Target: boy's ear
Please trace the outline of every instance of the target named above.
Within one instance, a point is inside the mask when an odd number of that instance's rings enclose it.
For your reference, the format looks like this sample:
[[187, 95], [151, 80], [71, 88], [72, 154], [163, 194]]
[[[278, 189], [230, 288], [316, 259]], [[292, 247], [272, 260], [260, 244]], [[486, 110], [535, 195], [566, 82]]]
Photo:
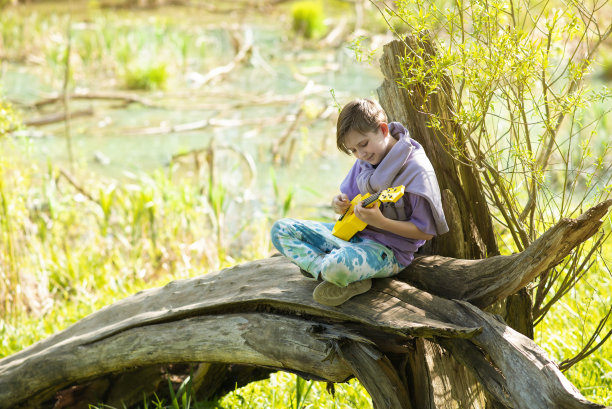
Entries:
[[389, 128], [387, 123], [383, 122], [381, 122], [380, 125], [379, 125], [382, 132], [385, 137], [389, 134]]

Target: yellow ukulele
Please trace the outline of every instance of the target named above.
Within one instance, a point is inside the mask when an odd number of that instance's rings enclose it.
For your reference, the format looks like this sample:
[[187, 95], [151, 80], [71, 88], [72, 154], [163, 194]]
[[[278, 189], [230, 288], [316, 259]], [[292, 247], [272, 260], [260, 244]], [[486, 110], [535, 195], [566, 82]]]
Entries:
[[346, 211], [338, 220], [335, 224], [332, 233], [335, 236], [348, 241], [352, 238], [353, 235], [365, 228], [367, 224], [359, 219], [357, 217], [354, 213], [355, 206], [363, 200], [363, 207], [372, 207], [378, 202], [396, 202], [403, 196], [405, 187], [401, 184], [400, 186], [392, 187], [372, 195], [368, 193], [362, 195], [358, 194], [350, 203], [349, 207]]

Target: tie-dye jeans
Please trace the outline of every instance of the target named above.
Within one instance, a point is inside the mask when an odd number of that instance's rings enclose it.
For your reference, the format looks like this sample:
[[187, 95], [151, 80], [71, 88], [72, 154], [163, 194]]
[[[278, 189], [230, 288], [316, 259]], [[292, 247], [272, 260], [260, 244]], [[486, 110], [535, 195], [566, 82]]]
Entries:
[[276, 222], [271, 229], [271, 240], [275, 247], [284, 255], [315, 278], [319, 278], [342, 287], [354, 282], [370, 278], [379, 278], [392, 276], [400, 272], [405, 266], [398, 263], [391, 249], [375, 241], [354, 236], [349, 242], [332, 235], [333, 223], [324, 223], [306, 220], [299, 220], [286, 218]]

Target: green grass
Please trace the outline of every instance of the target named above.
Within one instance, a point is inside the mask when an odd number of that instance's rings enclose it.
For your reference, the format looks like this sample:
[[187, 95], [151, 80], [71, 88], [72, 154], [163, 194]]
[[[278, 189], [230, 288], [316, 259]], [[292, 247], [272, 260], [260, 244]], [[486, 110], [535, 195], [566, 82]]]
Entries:
[[[611, 266], [609, 257], [612, 253], [612, 243], [609, 239], [604, 245], [601, 253], [604, 260], [591, 268], [583, 281], [558, 302], [554, 306], [541, 323], [536, 328], [535, 341], [547, 351], [556, 363], [573, 357], [581, 350], [594, 330], [605, 315], [612, 304], [612, 295], [609, 290], [612, 286], [612, 273], [606, 266]], [[595, 402], [608, 405], [612, 405], [612, 342], [608, 341], [592, 355], [573, 366], [565, 373], [566, 377], [581, 390], [585, 397]], [[612, 322], [608, 321], [597, 341], [599, 342], [612, 327]]]
[[309, 408], [332, 409], [367, 408], [371, 407], [370, 399], [367, 392], [355, 379], [343, 384], [336, 384], [333, 394], [326, 390], [327, 384], [323, 382], [306, 381], [295, 375], [283, 372], [279, 372], [271, 375], [269, 380], [254, 382], [227, 395], [218, 402], [221, 407], [229, 409], [249, 408], [292, 409]]
[[44, 69], [31, 68], [38, 76], [47, 80], [56, 89], [63, 79], [68, 32], [70, 32], [72, 81], [79, 84], [87, 84], [98, 89], [114, 81], [125, 84], [126, 88], [143, 90], [164, 89], [168, 83], [175, 83], [181, 80], [180, 75], [187, 69], [204, 72], [218, 64], [220, 50], [215, 54], [208, 53], [207, 48], [215, 47], [206, 28], [198, 24], [176, 24], [163, 17], [136, 13], [119, 16], [115, 13], [81, 5], [71, 16], [56, 9], [50, 11], [33, 9], [27, 16], [19, 9], [9, 8], [0, 13], [0, 43], [7, 45], [3, 50], [3, 57], [10, 61], [21, 61], [26, 58], [39, 64], [44, 63]]
[[125, 74], [125, 85], [127, 89], [138, 90], [150, 90], [165, 89], [167, 85], [168, 75], [168, 71], [166, 65], [162, 63], [159, 64], [146, 66], [138, 66], [128, 67]]
[[[165, 398], [156, 397], [148, 400], [144, 400], [140, 407], [159, 409], [257, 409], [261, 408], [272, 409], [302, 409], [306, 408], [329, 409], [354, 409], [371, 407], [367, 391], [354, 379], [342, 384], [337, 384], [332, 388], [328, 388], [326, 382], [308, 381], [296, 375], [284, 372], [278, 372], [270, 375], [269, 379], [255, 382], [229, 393], [221, 399], [212, 401], [198, 401], [190, 391], [191, 387], [189, 377], [180, 385], [176, 391], [169, 385], [169, 397]], [[99, 404], [89, 406], [93, 409], [114, 409], [108, 405]]]

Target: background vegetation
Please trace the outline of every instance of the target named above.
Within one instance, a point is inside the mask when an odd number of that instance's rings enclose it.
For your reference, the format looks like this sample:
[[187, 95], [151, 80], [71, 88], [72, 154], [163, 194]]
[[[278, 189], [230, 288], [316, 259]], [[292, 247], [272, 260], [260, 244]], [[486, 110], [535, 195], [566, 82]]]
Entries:
[[[548, 3], [534, 8], [523, 2], [428, 3], [304, 2], [272, 5], [235, 2], [175, 5], [80, 2], [5, 5], [0, 16], [1, 95], [0, 115], [0, 357], [9, 355], [71, 324], [99, 308], [141, 290], [270, 254], [269, 225], [281, 216], [330, 218], [326, 206], [350, 161], [336, 154], [332, 137], [336, 106], [353, 97], [373, 94], [377, 84], [376, 69], [357, 61], [372, 60], [378, 47], [398, 33], [432, 30], [440, 41], [440, 59], [432, 62], [406, 56], [409, 76], [428, 80], [433, 90], [441, 74], [451, 72], [456, 82], [457, 115], [472, 143], [470, 154], [462, 158], [481, 170], [497, 224], [500, 248], [506, 253], [522, 249], [560, 217], [574, 216], [591, 204], [610, 196], [610, 147], [610, 45], [605, 40], [594, 46], [610, 27], [589, 25], [582, 16], [606, 16], [608, 2], [580, 6]], [[536, 339], [559, 363], [589, 351], [610, 336], [611, 240], [609, 219], [603, 233], [582, 247], [567, 262], [535, 284]], [[254, 383], [215, 402], [193, 402], [186, 386], [174, 395], [174, 401], [148, 402], [148, 407], [369, 407], [367, 394], [355, 381], [337, 388], [333, 396], [326, 391], [326, 385], [279, 373], [267, 381]], [[566, 375], [589, 399], [612, 405], [612, 349], [609, 342], [567, 370]], [[59, 112], [66, 121], [39, 124]], [[236, 24], [228, 30], [217, 24], [221, 18]], [[595, 49], [587, 64], [576, 57]], [[443, 121], [432, 117], [432, 126], [443, 126]]]

